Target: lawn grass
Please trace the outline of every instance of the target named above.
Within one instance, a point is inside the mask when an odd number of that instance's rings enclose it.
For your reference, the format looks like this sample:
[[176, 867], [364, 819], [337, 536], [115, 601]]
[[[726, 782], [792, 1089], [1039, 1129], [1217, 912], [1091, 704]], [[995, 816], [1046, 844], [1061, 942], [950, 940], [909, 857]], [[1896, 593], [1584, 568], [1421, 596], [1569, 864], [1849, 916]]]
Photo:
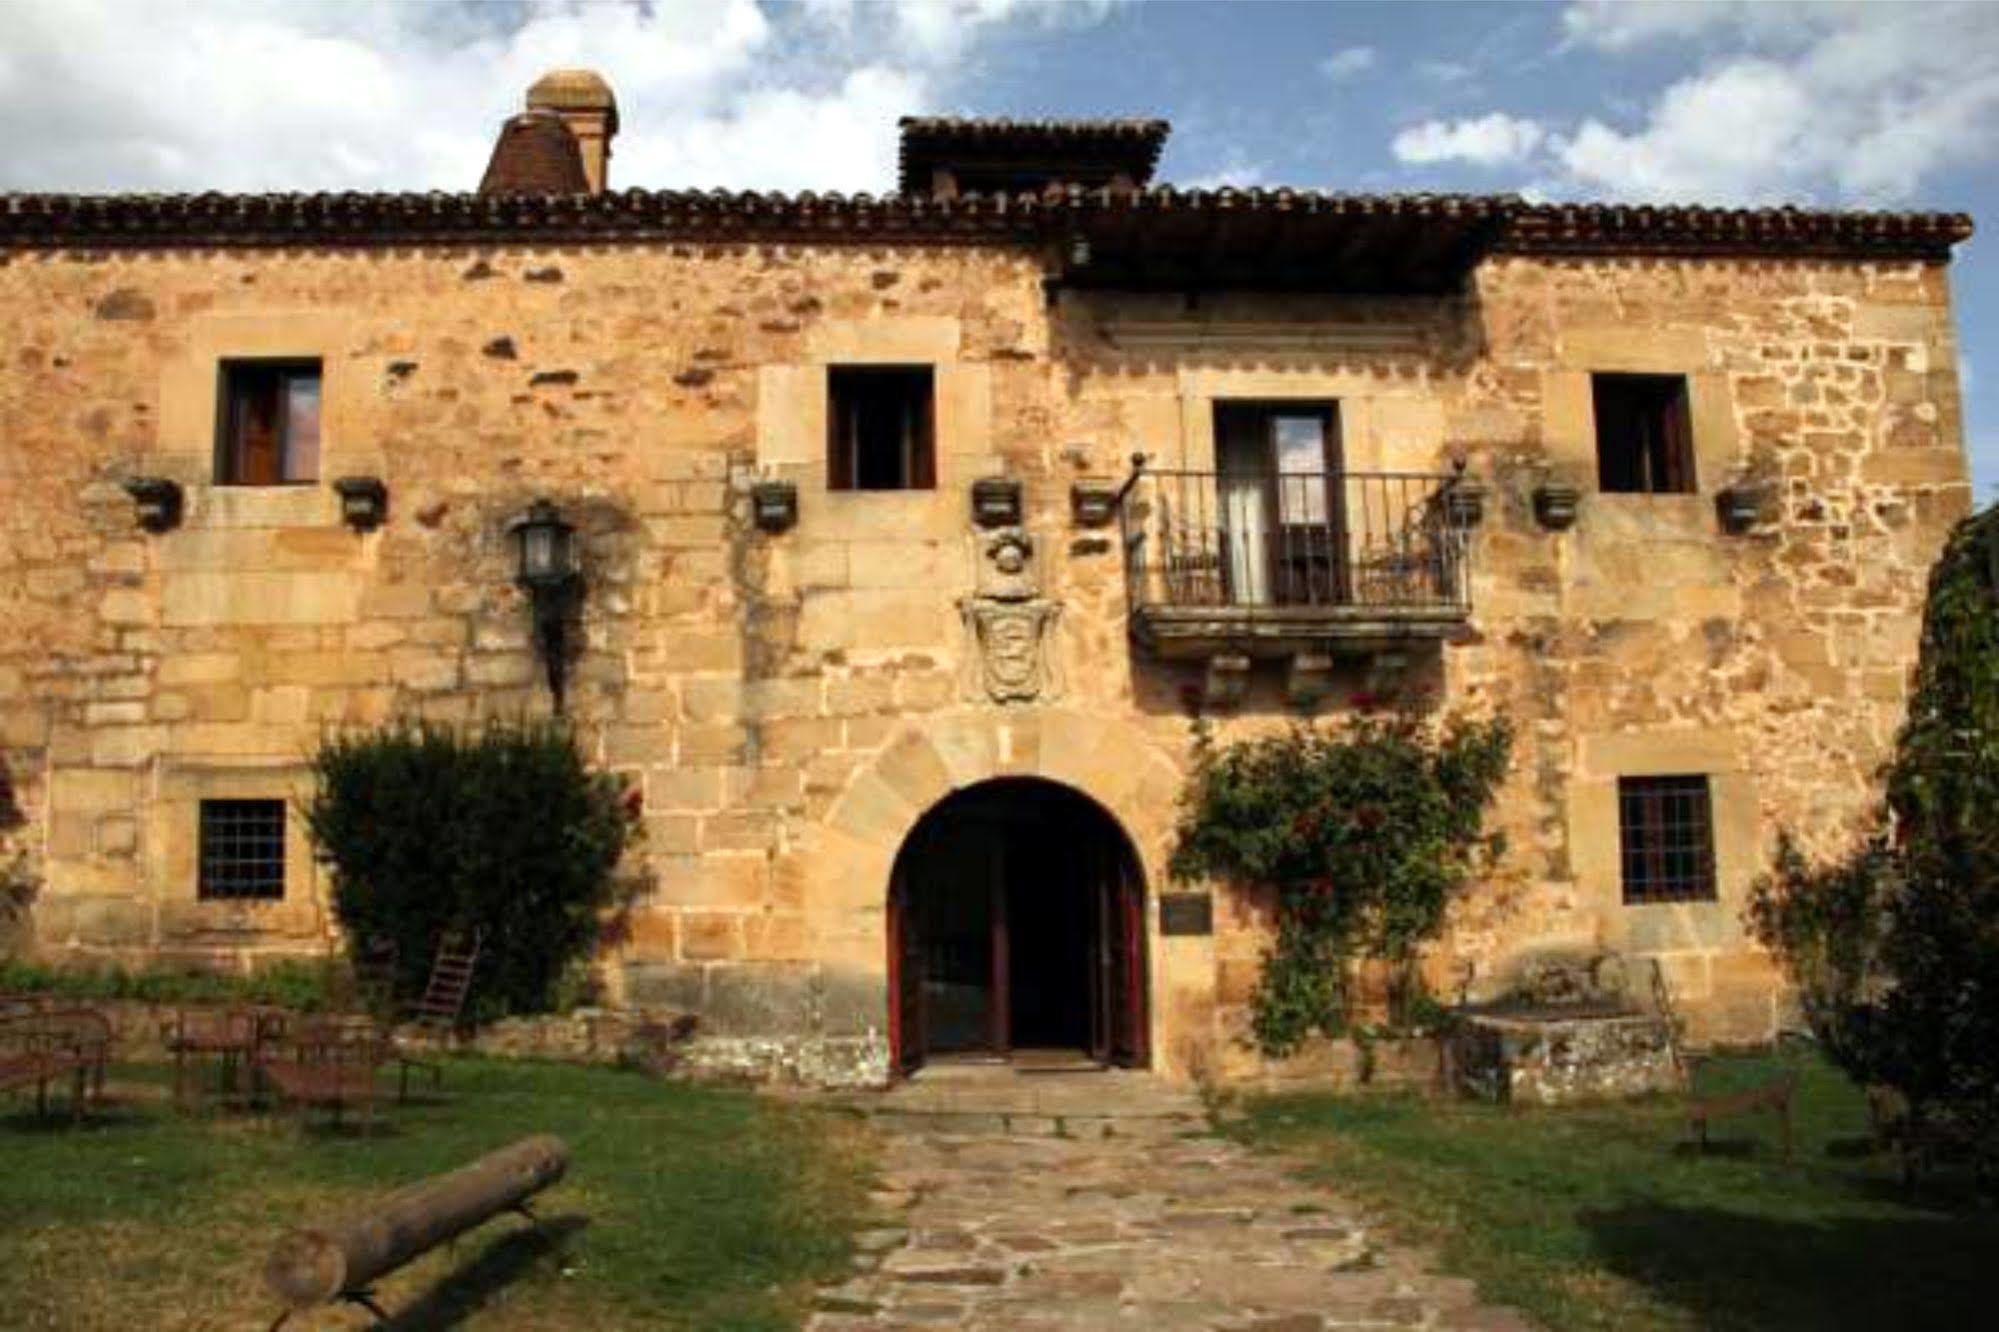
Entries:
[[[387, 1130], [368, 1137], [301, 1130], [289, 1119], [174, 1114], [159, 1095], [154, 1070], [113, 1078], [118, 1104], [80, 1128], [35, 1119], [31, 1103], [6, 1102], [0, 1124], [0, 1327], [31, 1329], [227, 1329], [266, 1326], [277, 1311], [260, 1273], [272, 1241], [288, 1226], [346, 1210], [407, 1181], [449, 1169], [531, 1132], [555, 1132], [571, 1149], [570, 1174], [536, 1204], [548, 1230], [539, 1236], [517, 1218], [503, 1216], [380, 1284], [380, 1299], [401, 1327], [763, 1330], [796, 1327], [813, 1282], [839, 1274], [865, 1210], [867, 1154], [857, 1126], [738, 1093], [670, 1084], [636, 1072], [461, 1058], [447, 1063], [444, 1098], [387, 1109]], [[365, 1326], [354, 1310], [340, 1310], [291, 1322], [304, 1329]]]
[[1253, 1100], [1237, 1131], [1255, 1143], [1297, 1153], [1312, 1176], [1366, 1204], [1394, 1234], [1432, 1246], [1446, 1269], [1477, 1279], [1483, 1295], [1560, 1329], [1947, 1329], [1989, 1325], [1999, 1288], [1999, 1214], [1978, 1206], [1964, 1181], [1946, 1179], [1912, 1192], [1903, 1187], [1892, 1159], [1868, 1152], [1865, 1100], [1839, 1073], [1810, 1055], [1728, 1058], [1703, 1071], [1702, 1090], [1748, 1085], [1787, 1063], [1799, 1072], [1795, 1159], [1782, 1161], [1776, 1125], [1767, 1115], [1716, 1122], [1705, 1157], [1687, 1149], [1681, 1098], [1563, 1109], [1520, 1109], [1409, 1097], [1282, 1096]]

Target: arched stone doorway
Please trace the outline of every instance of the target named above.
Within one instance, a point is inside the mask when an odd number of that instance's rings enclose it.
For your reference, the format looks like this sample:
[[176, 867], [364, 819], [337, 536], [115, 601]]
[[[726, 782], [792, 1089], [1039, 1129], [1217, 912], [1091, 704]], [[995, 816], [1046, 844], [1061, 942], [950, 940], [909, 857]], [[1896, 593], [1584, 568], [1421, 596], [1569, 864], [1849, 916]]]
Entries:
[[894, 862], [888, 915], [892, 1060], [904, 1074], [935, 1057], [1082, 1057], [1108, 1063], [1143, 1065], [1147, 1060], [1144, 884], [1139, 861], [1121, 827], [1101, 806], [1069, 787], [1040, 778], [999, 778], [958, 790], [932, 807], [908, 834]]

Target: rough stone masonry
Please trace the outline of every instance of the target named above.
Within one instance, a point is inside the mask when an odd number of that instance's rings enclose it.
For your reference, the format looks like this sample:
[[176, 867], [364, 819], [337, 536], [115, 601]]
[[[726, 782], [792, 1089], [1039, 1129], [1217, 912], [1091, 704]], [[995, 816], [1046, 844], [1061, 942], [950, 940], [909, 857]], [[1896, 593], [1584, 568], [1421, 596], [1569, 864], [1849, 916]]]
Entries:
[[[1965, 217], [1539, 206], [1515, 200], [1178, 190], [1148, 184], [1163, 124], [918, 121], [906, 127], [902, 191], [872, 199], [605, 190], [615, 102], [573, 72], [540, 90], [519, 133], [573, 174], [562, 132], [584, 145], [587, 192], [538, 190], [535, 162], [497, 162], [482, 195], [5, 197], [0, 216], [0, 751], [24, 822], [5, 836], [33, 879], [32, 948], [62, 962], [247, 964], [330, 946], [326, 885], [296, 815], [322, 728], [547, 711], [508, 526], [541, 497], [579, 527], [586, 592], [567, 708], [592, 756], [645, 792], [644, 901], [600, 966], [615, 999], [696, 1013], [724, 1059], [812, 1080], [880, 1079], [908, 1004], [892, 992], [891, 881], [911, 830], [950, 793], [1013, 777], [1080, 792], [1123, 836], [1143, 882], [1133, 990], [1145, 1060], [1171, 1077], [1258, 1075], [1243, 1034], [1270, 904], [1239, 885], [1171, 885], [1165, 863], [1196, 710], [1231, 738], [1397, 694], [1516, 717], [1521, 737], [1496, 817], [1511, 846], [1426, 964], [1440, 992], [1491, 993], [1550, 950], [1652, 960], [1698, 1037], [1767, 1035], [1783, 1004], [1777, 972], [1744, 935], [1740, 906], [1781, 824], [1830, 847], [1864, 810], [1903, 709], [1927, 567], [1969, 499], [1946, 265]], [[1136, 533], [1173, 516], [1131, 509], [1130, 470], [1225, 472], [1217, 405], [1307, 406], [1334, 429], [1340, 473], [1463, 476], [1468, 611], [1442, 631], [1384, 641], [1353, 580], [1274, 642], [1258, 637], [1283, 593], [1213, 552], [1176, 563], [1151, 545], [1149, 574], [1209, 589], [1176, 655], [1134, 642]], [[316, 366], [320, 399], [315, 474], [288, 484], [222, 484], [217, 463], [228, 366], [246, 361]], [[925, 476], [899, 488], [841, 488], [829, 380], [855, 366], [926, 370]], [[1628, 790], [1666, 775], [1705, 783], [1710, 894], [1632, 902]], [[1600, 386], [1613, 375], [1678, 385], [1677, 487], [1606, 489]], [[285, 800], [281, 896], [222, 898], [203, 890], [204, 807]], [[1288, 502], [1215, 522], [1233, 537], [1316, 523], [1325, 567], [1345, 568], [1352, 520]], [[352, 476], [384, 483], [385, 522], [356, 531], [331, 483]], [[173, 481], [183, 507], [164, 531], [142, 528], [128, 481]], [[1208, 894], [1206, 931], [1160, 928], [1167, 891]], [[1019, 511], [990, 518], [972, 507], [975, 480], [1016, 482]], [[760, 524], [753, 486], [790, 482], [796, 522]], [[1013, 534], [994, 605], [995, 530]]]

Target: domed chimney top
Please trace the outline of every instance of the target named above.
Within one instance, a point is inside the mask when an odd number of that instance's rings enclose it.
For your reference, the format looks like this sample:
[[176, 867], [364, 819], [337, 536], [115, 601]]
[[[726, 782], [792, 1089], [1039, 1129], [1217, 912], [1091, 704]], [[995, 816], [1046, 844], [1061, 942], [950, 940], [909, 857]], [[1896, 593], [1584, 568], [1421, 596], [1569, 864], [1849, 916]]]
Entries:
[[595, 71], [584, 69], [558, 69], [547, 72], [530, 87], [525, 100], [528, 111], [547, 110], [560, 115], [577, 141], [590, 189], [595, 194], [606, 189], [611, 139], [619, 129], [619, 115], [615, 97], [608, 83]]

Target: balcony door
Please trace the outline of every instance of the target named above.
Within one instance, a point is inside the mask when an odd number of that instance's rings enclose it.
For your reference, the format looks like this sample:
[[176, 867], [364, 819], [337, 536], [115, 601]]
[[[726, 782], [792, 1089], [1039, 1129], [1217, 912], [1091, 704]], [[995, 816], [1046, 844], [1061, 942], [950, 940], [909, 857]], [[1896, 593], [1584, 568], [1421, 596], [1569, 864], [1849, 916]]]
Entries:
[[1305, 402], [1251, 403], [1216, 403], [1215, 432], [1224, 586], [1229, 605], [1334, 604], [1344, 600], [1347, 576], [1341, 539], [1340, 459], [1337, 404]]

